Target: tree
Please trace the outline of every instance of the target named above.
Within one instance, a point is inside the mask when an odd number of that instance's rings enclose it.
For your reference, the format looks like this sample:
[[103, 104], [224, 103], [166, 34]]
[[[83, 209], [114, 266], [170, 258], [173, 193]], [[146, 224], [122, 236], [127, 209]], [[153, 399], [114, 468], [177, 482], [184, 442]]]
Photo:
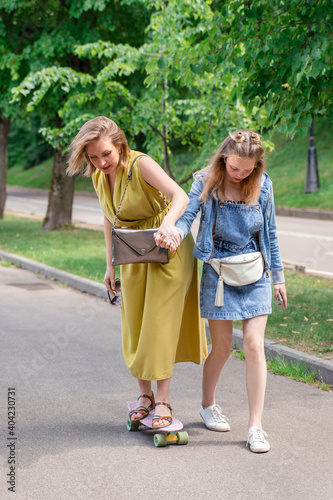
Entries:
[[[198, 13], [196, 3], [156, 1], [150, 16], [145, 39], [139, 46], [105, 41], [99, 41], [75, 47], [75, 53], [81, 60], [100, 61], [100, 70], [96, 72], [94, 79], [84, 83], [80, 74], [66, 73], [66, 68], [49, 68], [43, 70], [43, 78], [37, 83], [32, 75], [18, 87], [16, 92], [30, 92], [30, 106], [34, 106], [46, 92], [45, 78], [53, 89], [59, 85], [68, 92], [59, 113], [64, 125], [61, 129], [50, 126], [43, 129], [44, 136], [52, 143], [60, 140], [67, 144], [81, 123], [99, 114], [111, 116], [118, 122], [134, 142], [137, 137], [144, 137], [146, 151], [163, 164], [168, 174], [182, 183], [189, 179], [193, 171], [203, 164], [223, 133], [231, 123], [240, 123], [244, 126], [251, 126], [253, 122], [246, 114], [244, 106], [234, 103], [224, 106], [229, 100], [230, 88], [221, 84], [215, 76], [202, 74], [198, 71], [192, 76], [190, 84], [183, 85], [179, 77], [180, 73], [178, 69], [169, 68], [165, 62], [180, 44], [188, 44], [188, 34], [212, 15], [208, 4]], [[180, 145], [202, 153], [194, 163], [176, 170], [173, 160], [173, 150]], [[144, 1], [140, 4], [150, 6], [151, 2]]]
[[[99, 60], [81, 60], [73, 53], [73, 47], [84, 42], [91, 42], [112, 36], [116, 41], [128, 38], [134, 43], [139, 43], [144, 29], [143, 18], [144, 12], [133, 6], [129, 14], [121, 5], [110, 0], [101, 0], [93, 2], [89, 0], [82, 2], [66, 0], [50, 0], [47, 5], [48, 13], [44, 27], [40, 30], [38, 39], [30, 46], [28, 51], [31, 61], [38, 61], [35, 65], [30, 63], [30, 73], [13, 91], [13, 100], [24, 104], [28, 113], [37, 108], [43, 116], [45, 137], [49, 139], [47, 131], [51, 124], [54, 134], [50, 142], [54, 148], [54, 162], [48, 208], [43, 225], [43, 230], [51, 230], [71, 224], [71, 217], [74, 188], [74, 179], [65, 175], [66, 159], [65, 150], [68, 145], [61, 132], [64, 126], [61, 110], [66, 99], [72, 97], [71, 85], [77, 86], [78, 93], [86, 85], [92, 82], [90, 74], [99, 69]], [[136, 30], [131, 29], [136, 19]]]
[[8, 137], [12, 116], [16, 116], [20, 114], [17, 104], [14, 106], [10, 104], [11, 96], [11, 91], [15, 84], [27, 74], [29, 70], [29, 66], [27, 60], [24, 56], [27, 44], [33, 43], [42, 21], [41, 11], [36, 2], [24, 0], [19, 0], [12, 2], [8, 0], [4, 0], [1, 4], [0, 13], [0, 123], [0, 218], [3, 218], [6, 196], [7, 171], [8, 163]]
[[333, 3], [326, 0], [307, 2], [296, 0], [273, 0], [269, 2], [265, 0], [248, 1], [240, 0], [198, 2], [202, 5], [211, 4], [211, 13], [206, 23], [202, 23], [199, 30], [192, 30], [185, 47], [183, 43], [177, 47], [165, 62], [168, 68], [176, 66], [180, 73], [180, 80], [186, 84], [190, 84], [192, 75], [196, 73], [214, 75], [226, 85], [232, 85], [228, 103], [239, 101], [246, 106], [247, 113], [251, 115], [262, 129], [278, 130], [292, 137], [297, 133], [305, 137], [312, 120], [317, 116], [332, 114], [332, 35]]

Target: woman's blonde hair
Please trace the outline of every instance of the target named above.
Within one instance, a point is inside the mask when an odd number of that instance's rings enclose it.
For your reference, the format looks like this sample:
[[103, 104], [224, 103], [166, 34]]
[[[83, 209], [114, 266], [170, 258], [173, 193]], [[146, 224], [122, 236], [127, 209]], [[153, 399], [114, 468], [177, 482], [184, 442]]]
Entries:
[[73, 175], [81, 173], [84, 177], [91, 177], [96, 168], [91, 162], [86, 152], [86, 146], [90, 143], [100, 139], [103, 137], [108, 137], [114, 146], [119, 149], [120, 155], [119, 164], [125, 168], [127, 164], [127, 159], [129, 155], [130, 151], [125, 134], [115, 122], [108, 118], [103, 116], [100, 116], [86, 122], [81, 128], [79, 132], [71, 143], [70, 147], [71, 153], [67, 170], [66, 171], [68, 175]]
[[251, 174], [242, 181], [241, 186], [241, 200], [249, 204], [254, 203], [259, 199], [261, 181], [261, 177], [266, 168], [264, 155], [264, 151], [261, 144], [261, 138], [259, 134], [250, 130], [239, 130], [229, 133], [229, 135], [222, 143], [208, 166], [201, 171], [205, 173], [204, 180], [204, 188], [200, 198], [202, 201], [206, 201], [208, 195], [223, 200], [225, 197], [225, 175], [226, 171], [225, 162], [228, 157], [235, 155], [241, 158], [252, 159], [255, 161], [255, 166]]

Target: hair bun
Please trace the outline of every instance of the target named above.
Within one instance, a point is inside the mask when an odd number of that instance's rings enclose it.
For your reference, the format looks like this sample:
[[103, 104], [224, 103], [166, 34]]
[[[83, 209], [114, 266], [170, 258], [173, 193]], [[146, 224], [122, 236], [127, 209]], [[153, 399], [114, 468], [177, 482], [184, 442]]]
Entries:
[[254, 144], [260, 144], [261, 142], [261, 140], [260, 135], [254, 132], [253, 131], [250, 135], [250, 141]]
[[257, 133], [252, 131], [246, 130], [238, 130], [233, 132], [229, 132], [229, 137], [230, 135], [231, 139], [237, 143], [243, 143], [243, 142], [261, 145], [261, 136]]
[[233, 140], [238, 143], [241, 143], [245, 141], [246, 139], [244, 133], [241, 131], [237, 131], [235, 132], [229, 132], [229, 134], [232, 139]]

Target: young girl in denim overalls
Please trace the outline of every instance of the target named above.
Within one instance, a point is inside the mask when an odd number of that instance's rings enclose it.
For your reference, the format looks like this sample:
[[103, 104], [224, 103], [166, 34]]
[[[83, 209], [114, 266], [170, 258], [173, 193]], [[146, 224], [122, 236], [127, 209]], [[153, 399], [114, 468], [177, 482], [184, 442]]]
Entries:
[[[274, 298], [286, 309], [287, 299], [283, 269], [276, 233], [275, 215], [272, 184], [265, 170], [264, 152], [261, 143], [259, 134], [246, 130], [239, 130], [232, 133], [223, 141], [208, 167], [196, 174], [189, 196], [190, 202], [184, 214], [175, 225], [183, 238], [190, 231], [191, 225], [200, 210], [201, 214], [198, 235], [193, 253], [195, 257], [204, 261], [201, 285], [201, 316], [208, 319], [212, 343], [212, 350], [204, 365], [203, 380], [203, 397], [200, 413], [207, 427], [212, 430], [221, 431], [229, 431], [230, 427], [220, 408], [215, 401], [215, 391], [224, 365], [230, 354], [232, 343], [233, 320], [243, 320], [243, 348], [246, 361], [246, 382], [250, 413], [249, 417], [247, 442], [252, 452], [268, 452], [270, 447], [261, 423], [267, 374], [264, 346], [264, 335], [267, 319], [267, 315], [271, 313], [271, 274], [274, 287]], [[210, 264], [208, 260], [255, 252], [262, 252], [264, 267], [261, 278], [253, 284], [238, 286], [223, 285], [223, 306], [215, 305], [215, 299], [219, 276]]]

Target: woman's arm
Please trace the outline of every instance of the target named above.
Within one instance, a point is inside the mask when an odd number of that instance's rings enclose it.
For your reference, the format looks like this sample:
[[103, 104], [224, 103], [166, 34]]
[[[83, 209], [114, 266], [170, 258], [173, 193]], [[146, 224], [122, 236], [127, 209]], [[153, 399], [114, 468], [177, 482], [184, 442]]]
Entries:
[[139, 158], [139, 166], [143, 179], [150, 185], [161, 192], [172, 202], [171, 208], [165, 217], [160, 227], [157, 231], [155, 237], [156, 243], [162, 246], [167, 246], [171, 251], [175, 252], [181, 241], [178, 231], [175, 227], [175, 223], [184, 213], [189, 201], [188, 197], [182, 188], [166, 174], [162, 168], [151, 158], [147, 156]]
[[115, 283], [115, 267], [111, 265], [112, 259], [112, 246], [111, 237], [112, 223], [107, 219], [104, 214], [104, 232], [106, 247], [106, 272], [103, 281], [105, 285], [109, 292], [114, 295], [120, 290], [116, 288]]

